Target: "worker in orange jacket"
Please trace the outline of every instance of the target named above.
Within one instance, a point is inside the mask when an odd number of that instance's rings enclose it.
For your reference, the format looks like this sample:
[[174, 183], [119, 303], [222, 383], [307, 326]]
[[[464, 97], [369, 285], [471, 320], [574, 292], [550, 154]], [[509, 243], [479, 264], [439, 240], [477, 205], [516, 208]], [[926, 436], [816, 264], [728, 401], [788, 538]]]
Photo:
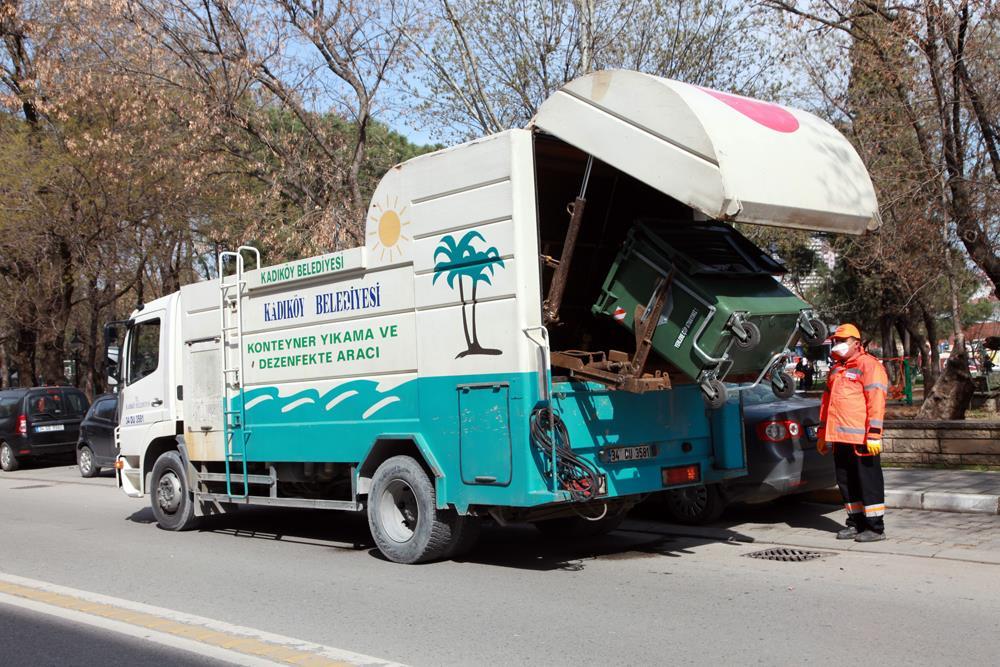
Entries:
[[862, 348], [860, 331], [854, 324], [843, 324], [831, 335], [833, 363], [822, 400], [817, 446], [819, 453], [826, 456], [833, 447], [837, 481], [847, 512], [847, 527], [838, 532], [837, 539], [853, 539], [859, 542], [873, 542], [885, 539], [884, 522], [884, 482], [880, 458], [888, 379], [881, 362]]

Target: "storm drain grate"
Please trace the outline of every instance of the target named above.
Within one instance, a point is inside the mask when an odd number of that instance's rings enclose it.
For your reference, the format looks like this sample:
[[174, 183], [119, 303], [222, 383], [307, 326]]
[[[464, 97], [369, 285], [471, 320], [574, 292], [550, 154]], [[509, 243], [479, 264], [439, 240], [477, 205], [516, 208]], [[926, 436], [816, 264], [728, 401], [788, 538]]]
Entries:
[[26, 489], [47, 488], [53, 485], [41, 484], [37, 485], [31, 485], [16, 487], [12, 487], [11, 490], [22, 490]]
[[744, 554], [746, 557], [758, 559], [786, 562], [801, 562], [821, 558], [827, 556], [836, 555], [832, 553], [789, 548], [772, 548], [765, 550]]

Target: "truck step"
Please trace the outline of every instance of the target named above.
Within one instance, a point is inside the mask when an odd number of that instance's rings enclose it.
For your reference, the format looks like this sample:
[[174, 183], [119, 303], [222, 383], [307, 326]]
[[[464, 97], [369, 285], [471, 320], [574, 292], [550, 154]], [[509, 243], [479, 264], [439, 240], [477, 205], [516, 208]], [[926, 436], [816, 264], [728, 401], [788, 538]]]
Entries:
[[[226, 473], [198, 473], [199, 480], [205, 482], [226, 482]], [[255, 475], [251, 474], [246, 477], [250, 484], [271, 485], [275, 481], [268, 475]], [[230, 480], [232, 484], [242, 484], [244, 477], [242, 474], [230, 473]]]
[[224, 503], [233, 503], [251, 505], [261, 505], [324, 509], [334, 509], [348, 511], [359, 511], [363, 510], [363, 505], [355, 501], [291, 498], [274, 498], [263, 496], [233, 496], [222, 494], [195, 492], [197, 500], [211, 500]]

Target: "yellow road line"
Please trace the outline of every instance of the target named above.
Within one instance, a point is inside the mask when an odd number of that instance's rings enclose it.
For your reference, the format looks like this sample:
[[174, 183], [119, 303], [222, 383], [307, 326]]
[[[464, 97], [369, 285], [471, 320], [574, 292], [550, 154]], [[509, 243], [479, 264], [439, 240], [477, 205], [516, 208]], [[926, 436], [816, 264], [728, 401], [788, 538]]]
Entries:
[[354, 663], [333, 660], [313, 652], [301, 650], [266, 642], [256, 638], [227, 633], [158, 616], [153, 614], [116, 607], [112, 605], [85, 600], [65, 594], [52, 592], [0, 580], [0, 593], [64, 609], [72, 610], [187, 639], [243, 654], [261, 657], [280, 663], [321, 667], [348, 667]]

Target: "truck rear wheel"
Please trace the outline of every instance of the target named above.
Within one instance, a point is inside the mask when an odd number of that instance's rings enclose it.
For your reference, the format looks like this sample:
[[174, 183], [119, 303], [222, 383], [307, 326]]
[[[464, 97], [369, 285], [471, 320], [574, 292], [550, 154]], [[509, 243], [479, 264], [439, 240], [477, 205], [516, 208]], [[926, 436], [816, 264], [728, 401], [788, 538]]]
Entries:
[[370, 530], [378, 548], [385, 557], [394, 562], [408, 564], [425, 562], [446, 556], [453, 548], [459, 532], [457, 528], [460, 517], [451, 509], [441, 510], [437, 508], [433, 482], [418, 462], [408, 455], [391, 457], [380, 465], [373, 476], [367, 511]]
[[166, 530], [177, 531], [189, 530], [195, 527], [198, 520], [194, 512], [194, 501], [187, 480], [184, 464], [177, 451], [167, 451], [158, 458], [153, 467], [151, 479], [151, 504], [153, 513], [159, 527]]

